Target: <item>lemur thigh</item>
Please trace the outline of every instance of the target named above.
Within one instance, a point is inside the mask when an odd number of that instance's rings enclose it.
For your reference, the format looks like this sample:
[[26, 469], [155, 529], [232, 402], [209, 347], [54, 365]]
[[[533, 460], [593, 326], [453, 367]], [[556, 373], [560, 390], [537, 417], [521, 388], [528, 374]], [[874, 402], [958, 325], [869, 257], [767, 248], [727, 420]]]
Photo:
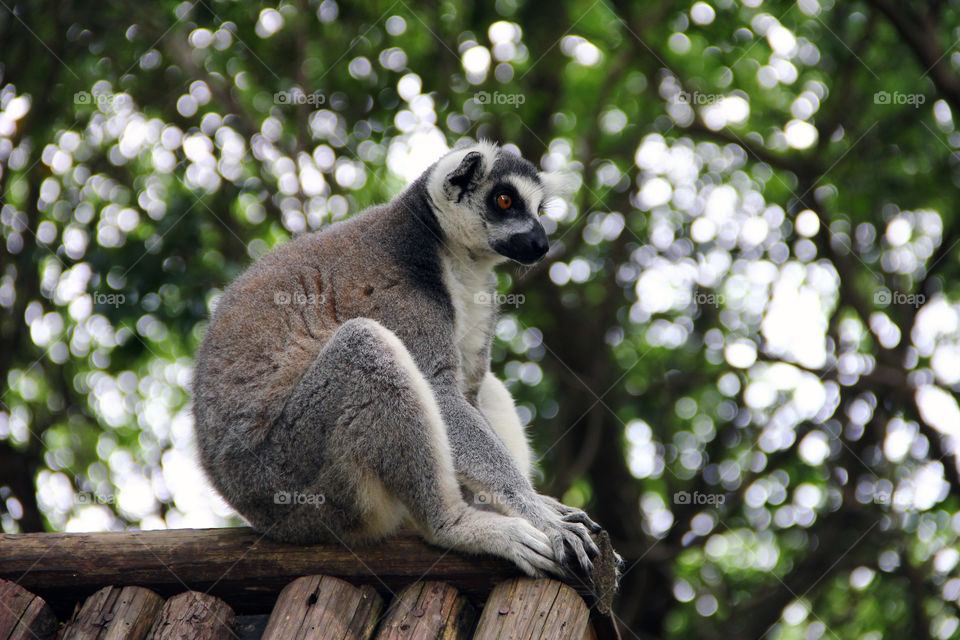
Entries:
[[[287, 516], [279, 518], [272, 536], [301, 541], [323, 535], [332, 523], [352, 525], [345, 531], [332, 531], [343, 540], [380, 538], [394, 532], [407, 513], [429, 541], [466, 552], [495, 554], [510, 559], [533, 576], [548, 571], [560, 573], [547, 537], [524, 520], [472, 509], [462, 500], [446, 434], [433, 392], [399, 338], [372, 319], [349, 320], [338, 329], [304, 377], [285, 408], [285, 423], [276, 443], [298, 462], [288, 465], [293, 490], [324, 493], [323, 505], [295, 505]], [[321, 451], [317, 446], [319, 432], [324, 432]]]
[[490, 372], [487, 372], [481, 385], [478, 395], [478, 401], [479, 407], [497, 433], [504, 442], [515, 459], [520, 470], [529, 478], [532, 468], [532, 460], [531, 451], [524, 428], [517, 413], [513, 398], [503, 383]]

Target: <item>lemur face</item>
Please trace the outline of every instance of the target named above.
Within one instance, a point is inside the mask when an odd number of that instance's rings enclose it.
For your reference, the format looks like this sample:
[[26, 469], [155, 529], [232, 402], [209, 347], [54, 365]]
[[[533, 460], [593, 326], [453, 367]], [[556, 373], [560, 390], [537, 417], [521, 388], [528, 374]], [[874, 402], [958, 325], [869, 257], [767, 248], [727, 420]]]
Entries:
[[[536, 263], [547, 253], [549, 246], [546, 234], [539, 220], [539, 215], [543, 197], [543, 191], [538, 179], [514, 174], [493, 181], [486, 194], [482, 216], [486, 224], [488, 245], [497, 253], [505, 257], [527, 265]], [[525, 160], [517, 159], [527, 164]]]
[[547, 252], [549, 245], [545, 231], [539, 220], [539, 215], [546, 199], [553, 194], [553, 182], [526, 160], [487, 142], [450, 153], [438, 162], [430, 181], [430, 193], [438, 210], [438, 217], [448, 241], [459, 244], [474, 254], [485, 254], [495, 258], [506, 258], [525, 264], [537, 263]]

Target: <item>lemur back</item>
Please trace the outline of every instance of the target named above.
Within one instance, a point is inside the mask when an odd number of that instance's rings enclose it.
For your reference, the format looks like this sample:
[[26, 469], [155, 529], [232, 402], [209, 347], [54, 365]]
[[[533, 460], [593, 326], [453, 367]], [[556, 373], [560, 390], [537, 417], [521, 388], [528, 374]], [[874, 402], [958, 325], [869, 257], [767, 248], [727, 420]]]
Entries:
[[286, 397], [333, 333], [344, 321], [359, 317], [373, 318], [393, 330], [429, 325], [429, 331], [446, 331], [452, 322], [451, 302], [444, 294], [438, 232], [400, 208], [392, 212], [378, 206], [321, 231], [305, 234], [265, 255], [235, 281], [221, 296], [198, 356], [197, 393], [232, 415], [252, 431], [267, 429], [282, 409]]

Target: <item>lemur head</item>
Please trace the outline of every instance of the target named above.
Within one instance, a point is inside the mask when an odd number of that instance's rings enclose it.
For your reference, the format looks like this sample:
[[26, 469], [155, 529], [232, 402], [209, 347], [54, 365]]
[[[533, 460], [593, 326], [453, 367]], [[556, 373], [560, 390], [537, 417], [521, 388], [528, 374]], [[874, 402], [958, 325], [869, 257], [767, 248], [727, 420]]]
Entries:
[[525, 264], [532, 264], [540, 260], [547, 252], [549, 245], [545, 231], [538, 218], [546, 199], [560, 194], [561, 185], [554, 176], [540, 172], [528, 161], [489, 142], [482, 141], [457, 148], [443, 157], [431, 168], [427, 183], [427, 188], [447, 244], [454, 248], [465, 249], [474, 259], [498, 262], [506, 258]]

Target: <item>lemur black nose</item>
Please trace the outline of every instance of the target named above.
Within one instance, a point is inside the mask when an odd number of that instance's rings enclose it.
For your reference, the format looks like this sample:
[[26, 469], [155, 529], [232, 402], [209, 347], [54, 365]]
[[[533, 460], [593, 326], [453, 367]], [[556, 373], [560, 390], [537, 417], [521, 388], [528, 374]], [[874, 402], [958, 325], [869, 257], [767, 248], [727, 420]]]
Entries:
[[521, 245], [519, 255], [514, 258], [520, 262], [526, 264], [532, 264], [538, 261], [545, 256], [549, 248], [549, 243], [545, 232], [539, 224], [533, 230], [519, 237]]
[[532, 252], [540, 257], [546, 254], [549, 249], [549, 243], [545, 234], [538, 234], [533, 238], [532, 245]]
[[528, 231], [510, 236], [506, 239], [499, 241], [491, 246], [496, 252], [508, 258], [527, 265], [531, 265], [542, 259], [549, 249], [549, 243], [545, 231], [539, 223], [535, 223]]

